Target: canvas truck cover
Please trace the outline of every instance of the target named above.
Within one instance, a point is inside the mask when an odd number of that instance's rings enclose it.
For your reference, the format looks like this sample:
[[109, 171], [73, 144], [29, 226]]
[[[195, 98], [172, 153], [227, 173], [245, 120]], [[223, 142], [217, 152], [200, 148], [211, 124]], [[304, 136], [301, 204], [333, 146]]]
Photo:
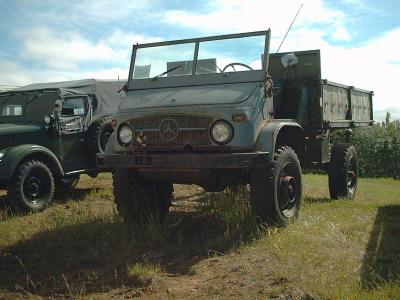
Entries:
[[120, 103], [125, 96], [125, 92], [123, 90], [119, 92], [126, 82], [126, 80], [116, 81], [118, 80], [107, 80], [85, 79], [81, 80], [60, 82], [48, 83], [41, 83], [33, 84], [22, 87], [6, 92], [7, 93], [46, 91], [58, 91], [62, 97], [72, 95], [94, 95], [95, 97], [93, 105], [93, 121], [103, 116], [109, 115], [116, 111]]

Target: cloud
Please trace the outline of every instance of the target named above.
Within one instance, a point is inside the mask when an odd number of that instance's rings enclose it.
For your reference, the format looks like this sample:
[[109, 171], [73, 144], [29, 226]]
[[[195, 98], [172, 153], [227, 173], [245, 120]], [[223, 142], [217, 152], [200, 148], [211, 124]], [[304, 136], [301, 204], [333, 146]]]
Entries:
[[61, 24], [66, 27], [73, 25], [84, 27], [94, 24], [105, 24], [128, 18], [131, 23], [135, 23], [145, 18], [150, 11], [150, 7], [156, 4], [157, 0], [111, 1], [113, 0], [68, 0], [70, 1], [63, 0], [55, 1], [51, 0], [31, 1], [28, 6], [25, 0], [17, 0], [19, 7], [19, 13], [24, 18], [36, 23], [40, 20], [41, 23], [53, 23], [55, 26]]
[[[20, 15], [27, 23], [35, 26], [13, 29], [9, 32], [19, 31], [15, 36], [16, 54], [0, 55], [0, 83], [18, 85], [41, 81], [69, 80], [89, 77], [106, 78], [127, 77], [132, 44], [159, 41], [166, 35], [173, 35], [180, 31], [193, 36], [272, 29], [271, 52], [275, 52], [302, 1], [304, 5], [291, 31], [285, 41], [281, 51], [292, 51], [312, 49], [321, 49], [323, 78], [375, 91], [374, 104], [376, 110], [383, 110], [388, 107], [400, 107], [400, 97], [392, 91], [397, 85], [400, 67], [400, 27], [384, 33], [359, 45], [354, 45], [355, 30], [351, 27], [353, 15], [349, 15], [338, 9], [328, 6], [325, 1], [319, 0], [294, 1], [290, 0], [272, 1], [246, 0], [209, 0], [202, 2], [201, 9], [194, 11], [190, 8], [184, 9], [165, 10], [159, 9], [160, 1], [138, 0], [121, 3], [107, 0], [92, 1], [88, 0], [76, 0], [55, 2], [49, 0], [45, 0], [27, 5], [20, 5], [25, 14]], [[357, 5], [363, 12], [367, 9], [361, 0], [341, 0], [345, 5]], [[134, 32], [125, 25], [132, 26], [140, 24]], [[143, 34], [152, 30], [153, 34]], [[146, 27], [151, 23], [156, 26]]]
[[23, 59], [30, 60], [50, 68], [57, 69], [78, 69], [79, 63], [97, 61], [101, 59], [106, 59], [107, 61], [114, 62], [124, 59], [124, 53], [119, 52], [108, 45], [102, 40], [94, 42], [86, 38], [79, 33], [75, 32], [65, 32], [61, 35], [57, 32], [47, 28], [43, 27], [28, 30], [21, 34], [22, 38], [22, 51], [21, 55]]
[[[177, 26], [194, 29], [206, 33], [214, 33], [237, 32], [259, 30], [272, 28], [274, 35], [283, 36], [300, 6], [300, 1], [283, 0], [278, 2], [251, 0], [246, 1], [238, 0], [208, 0], [206, 6], [208, 10], [202, 13], [198, 13], [184, 10], [171, 10], [166, 12], [164, 18], [164, 22]], [[311, 26], [324, 26], [330, 30], [329, 34], [333, 34], [337, 28], [344, 28], [345, 14], [338, 10], [326, 7], [322, 1], [318, 0], [306, 0], [302, 9], [296, 22], [296, 27]]]
[[33, 82], [33, 78], [31, 76], [27, 75], [22, 66], [17, 63], [14, 62], [7, 59], [0, 59], [0, 83], [3, 85], [17, 86], [21, 85], [25, 85]]
[[[304, 6], [300, 13], [296, 22], [284, 43], [281, 52], [314, 49], [321, 49], [322, 63], [322, 76], [329, 80], [370, 90], [374, 90], [374, 109], [381, 110], [387, 107], [400, 107], [400, 96], [393, 92], [393, 87], [397, 86], [398, 77], [400, 73], [400, 43], [395, 42], [400, 40], [400, 27], [385, 33], [360, 45], [350, 47], [348, 41], [352, 40], [353, 30], [346, 24], [351, 24], [351, 16], [347, 16], [344, 12], [326, 6], [324, 2], [319, 0], [304, 1]], [[197, 30], [206, 35], [230, 32], [241, 32], [264, 29], [268, 27], [272, 28], [271, 52], [275, 52], [299, 6], [292, 1], [287, 0], [276, 2], [272, 2], [252, 0], [245, 1], [237, 0], [215, 0], [206, 2], [207, 12], [196, 13], [191, 11], [179, 10], [168, 11], [165, 15], [164, 22], [178, 26]], [[362, 5], [359, 0], [347, 0], [353, 4]], [[339, 42], [347, 42], [342, 46], [338, 46]]]
[[351, 36], [349, 32], [348, 32], [346, 28], [342, 27], [339, 27], [333, 32], [332, 37], [333, 39], [339, 41], [349, 41], [351, 40]]
[[108, 35], [96, 40], [87, 37], [76, 31], [66, 31], [60, 34], [58, 30], [42, 26], [38, 28], [32, 28], [25, 31], [16, 33], [15, 38], [21, 41], [21, 51], [13, 56], [0, 55], [0, 64], [0, 83], [4, 85], [24, 85], [36, 82], [50, 82], [88, 78], [107, 79], [128, 78], [131, 50], [134, 43], [143, 43], [161, 41], [160, 37], [154, 37], [123, 31], [119, 29], [113, 31]]
[[145, 43], [158, 42], [163, 40], [162, 38], [158, 37], [151, 37], [129, 32], [124, 32], [119, 29], [116, 29], [110, 36], [105, 39], [105, 42], [112, 47], [126, 48], [130, 51], [133, 44], [140, 43], [138, 44]]
[[54, 70], [74, 70], [78, 69], [83, 65], [92, 64], [90, 68], [97, 68], [92, 65], [95, 64], [114, 66], [125, 66], [129, 64], [132, 43], [141, 42], [146, 42], [159, 41], [161, 38], [153, 37], [147, 37], [142, 35], [116, 30], [109, 36], [100, 39], [95, 41], [84, 36], [80, 32], [68, 31], [60, 35], [58, 31], [44, 27], [31, 29], [19, 34], [22, 41], [21, 57], [25, 60], [29, 60], [44, 68], [48, 68]]

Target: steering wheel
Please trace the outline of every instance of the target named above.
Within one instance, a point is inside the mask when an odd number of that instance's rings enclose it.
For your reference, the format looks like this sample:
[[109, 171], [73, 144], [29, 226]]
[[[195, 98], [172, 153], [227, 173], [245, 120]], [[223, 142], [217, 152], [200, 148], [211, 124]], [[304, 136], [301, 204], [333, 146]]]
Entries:
[[235, 72], [236, 72], [236, 69], [234, 68], [235, 64], [237, 66], [241, 66], [246, 68], [250, 70], [254, 70], [253, 68], [245, 64], [241, 63], [233, 62], [234, 63], [230, 63], [225, 66], [222, 70], [222, 72], [225, 72], [226, 69], [230, 67], [232, 67]]

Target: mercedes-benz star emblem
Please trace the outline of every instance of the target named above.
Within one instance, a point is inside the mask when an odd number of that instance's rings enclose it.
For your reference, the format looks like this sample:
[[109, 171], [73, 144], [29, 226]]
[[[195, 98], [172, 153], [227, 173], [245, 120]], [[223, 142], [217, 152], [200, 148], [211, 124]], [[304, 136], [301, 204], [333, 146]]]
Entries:
[[161, 121], [159, 129], [160, 138], [165, 141], [168, 142], [174, 141], [177, 137], [179, 132], [179, 128], [177, 123], [175, 120], [171, 119], [165, 119]]

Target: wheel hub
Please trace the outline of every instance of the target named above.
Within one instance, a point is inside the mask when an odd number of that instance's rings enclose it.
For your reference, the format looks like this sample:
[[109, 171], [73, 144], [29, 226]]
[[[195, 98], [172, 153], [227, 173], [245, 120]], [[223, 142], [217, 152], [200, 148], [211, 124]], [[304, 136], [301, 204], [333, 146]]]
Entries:
[[296, 181], [294, 177], [290, 176], [285, 176], [281, 178], [280, 187], [280, 193], [281, 199], [284, 205], [283, 207], [285, 207], [290, 204], [294, 203], [296, 199]]
[[27, 195], [30, 199], [34, 199], [35, 198], [39, 195], [41, 188], [41, 183], [40, 179], [35, 176], [31, 176], [33, 177], [28, 178], [26, 184], [26, 189]]

